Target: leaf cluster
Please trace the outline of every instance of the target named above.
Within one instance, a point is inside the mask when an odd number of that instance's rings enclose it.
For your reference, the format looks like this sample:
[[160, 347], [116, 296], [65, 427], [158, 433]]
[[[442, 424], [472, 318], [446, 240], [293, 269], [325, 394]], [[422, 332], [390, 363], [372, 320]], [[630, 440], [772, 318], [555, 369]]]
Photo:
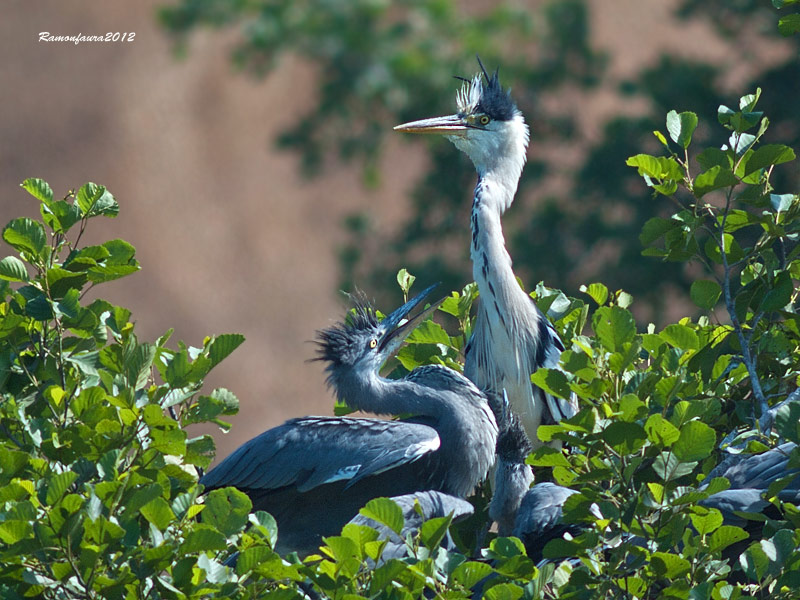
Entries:
[[[578, 396], [580, 409], [572, 419], [539, 428], [539, 438], [563, 442], [564, 450], [545, 445], [528, 458], [539, 480], [550, 479], [579, 491], [564, 506], [564, 521], [582, 526], [582, 533], [550, 542], [543, 550], [546, 561], [535, 565], [519, 540], [485, 534], [487, 487], [478, 490], [475, 518], [452, 527], [449, 516], [427, 521], [417, 530], [405, 531], [401, 509], [389, 499], [374, 499], [362, 511], [377, 527], [348, 524], [339, 536], [327, 537], [317, 555], [280, 557], [273, 549], [279, 534], [272, 516], [252, 510], [248, 496], [230, 487], [202, 495], [197, 476], [209, 463], [215, 447], [209, 435], [190, 437], [186, 426], [209, 422], [227, 430], [224, 417], [237, 411], [236, 396], [222, 388], [203, 395], [204, 377], [244, 341], [235, 333], [206, 338], [201, 347], [168, 346], [170, 332], [152, 343], [138, 341], [128, 310], [85, 295], [93, 287], [137, 271], [134, 247], [120, 239], [82, 247], [81, 238], [91, 219], [117, 216], [117, 202], [103, 186], [88, 184], [56, 201], [44, 180], [27, 179], [22, 187], [39, 202], [41, 219], [15, 219], [1, 233], [14, 252], [0, 261], [0, 555], [0, 593], [3, 597], [86, 598], [317, 597], [419, 598], [423, 596], [509, 598], [689, 598], [794, 597], [800, 571], [800, 512], [777, 499], [781, 481], [767, 492], [771, 513], [743, 516], [735, 525], [701, 502], [731, 485], [724, 477], [708, 478], [725, 449], [739, 453], [759, 452], [781, 440], [800, 442], [797, 396], [800, 332], [796, 315], [800, 218], [798, 195], [777, 192], [771, 184], [774, 168], [795, 158], [790, 147], [760, 142], [770, 123], [758, 109], [759, 91], [741, 98], [737, 110], [720, 105], [717, 124], [728, 131], [726, 144], [695, 151], [692, 141], [700, 120], [690, 112], [669, 112], [665, 132], [655, 132], [664, 155], [637, 154], [628, 160], [658, 197], [670, 199], [673, 215], [649, 221], [642, 234], [646, 254], [667, 261], [696, 263], [702, 274], [692, 286], [692, 296], [703, 316], [641, 331], [634, 317], [632, 295], [597, 282], [580, 288], [586, 298], [572, 298], [540, 284], [530, 294], [567, 342], [560, 369], [537, 370], [531, 381], [556, 397]], [[471, 283], [441, 302], [444, 325], [427, 320], [411, 336], [392, 367], [398, 374], [430, 362], [457, 368], [471, 329], [477, 287]], [[403, 269], [396, 278], [406, 297], [416, 278]], [[383, 529], [394, 534], [404, 551], [392, 556]]]

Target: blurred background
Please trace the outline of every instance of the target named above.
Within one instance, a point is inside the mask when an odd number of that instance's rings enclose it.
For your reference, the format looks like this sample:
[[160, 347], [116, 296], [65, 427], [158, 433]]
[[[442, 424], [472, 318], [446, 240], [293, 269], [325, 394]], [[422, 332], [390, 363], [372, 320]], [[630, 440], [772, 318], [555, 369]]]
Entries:
[[[800, 99], [800, 42], [778, 35], [778, 13], [769, 2], [752, 0], [617, 0], [566, 0], [497, 2], [436, 0], [149, 0], [112, 4], [85, 0], [9, 0], [0, 23], [0, 219], [38, 215], [38, 206], [18, 185], [28, 176], [46, 179], [60, 198], [89, 180], [107, 186], [121, 204], [117, 219], [91, 222], [90, 242], [123, 237], [135, 246], [142, 271], [98, 290], [100, 296], [132, 310], [140, 339], [152, 340], [173, 326], [176, 338], [198, 347], [206, 334], [244, 333], [248, 341], [215, 371], [208, 387], [228, 387], [240, 398], [241, 410], [229, 435], [216, 434], [219, 457], [270, 426], [302, 414], [331, 414], [333, 402], [314, 357], [313, 332], [342, 318], [346, 303], [339, 291], [358, 285], [388, 310], [403, 299], [394, 279], [399, 267], [407, 267], [423, 286], [440, 279], [444, 291], [460, 288], [472, 279], [468, 251], [469, 211], [475, 176], [468, 160], [443, 139], [404, 138], [390, 129], [399, 122], [452, 112], [459, 77], [475, 74], [477, 52], [490, 70], [497, 66], [532, 128], [533, 138], [520, 192], [503, 223], [516, 270], [530, 290], [540, 281], [576, 296], [580, 285], [596, 281], [632, 292], [639, 321], [661, 323], [693, 313], [685, 298], [695, 268], [642, 258], [638, 234], [644, 221], [665, 211], [664, 199], [653, 199], [625, 158], [639, 152], [659, 152], [652, 130], [663, 129], [667, 110], [694, 110], [702, 121], [694, 139], [701, 144], [724, 144], [711, 127], [718, 107], [762, 86], [760, 105], [772, 122], [765, 140], [799, 147]], [[56, 35], [136, 33], [132, 42], [80, 43], [38, 42], [40, 31]], [[799, 189], [797, 166], [775, 182], [780, 193]]]

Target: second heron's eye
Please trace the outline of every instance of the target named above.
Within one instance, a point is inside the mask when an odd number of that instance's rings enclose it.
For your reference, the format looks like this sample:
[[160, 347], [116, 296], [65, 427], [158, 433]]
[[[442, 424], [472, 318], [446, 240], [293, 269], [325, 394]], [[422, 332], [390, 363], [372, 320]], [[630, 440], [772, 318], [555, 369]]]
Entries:
[[369, 345], [370, 349], [372, 349], [376, 348], [378, 341], [377, 343], [377, 339], [374, 338], [370, 340]]
[[483, 115], [479, 117], [479, 121], [481, 125], [488, 125], [489, 121], [490, 123], [490, 119], [487, 115]]

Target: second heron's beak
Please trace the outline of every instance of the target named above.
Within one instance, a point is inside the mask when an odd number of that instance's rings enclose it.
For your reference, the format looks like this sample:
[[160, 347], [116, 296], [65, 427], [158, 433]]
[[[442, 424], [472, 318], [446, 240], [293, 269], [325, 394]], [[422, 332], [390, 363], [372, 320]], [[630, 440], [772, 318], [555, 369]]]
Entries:
[[415, 316], [402, 322], [410, 312], [425, 299], [438, 284], [433, 284], [387, 316], [381, 321], [381, 325], [385, 332], [379, 342], [378, 351], [389, 356], [398, 348], [408, 334], [423, 320], [428, 316], [443, 302], [445, 297], [435, 302]]
[[395, 126], [394, 130], [408, 133], [427, 134], [462, 135], [466, 132], [468, 128], [467, 124], [462, 117], [456, 114], [447, 116], [437, 117], [415, 121]]

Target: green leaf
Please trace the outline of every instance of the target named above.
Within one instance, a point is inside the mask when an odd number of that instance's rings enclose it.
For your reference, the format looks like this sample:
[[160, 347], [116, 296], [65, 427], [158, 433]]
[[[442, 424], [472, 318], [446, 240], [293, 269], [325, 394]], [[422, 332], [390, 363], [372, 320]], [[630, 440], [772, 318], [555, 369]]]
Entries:
[[775, 427], [781, 436], [795, 442], [800, 442], [800, 403], [795, 401], [782, 404], [778, 409], [775, 418]]
[[249, 515], [249, 519], [250, 523], [259, 528], [266, 534], [270, 544], [273, 548], [277, 542], [278, 531], [277, 524], [273, 516], [264, 511], [257, 511]]
[[451, 342], [450, 338], [446, 331], [439, 324], [429, 319], [424, 321], [409, 335], [408, 339], [409, 343], [424, 344], [443, 344], [448, 347]]
[[773, 210], [777, 213], [781, 213], [787, 211], [796, 200], [797, 202], [798, 196], [791, 194], [770, 194], [770, 204]]
[[24, 263], [19, 259], [13, 256], [9, 256], [0, 260], [0, 278], [10, 281], [21, 282], [28, 281], [28, 273]]
[[254, 570], [260, 565], [266, 562], [270, 559], [275, 556], [275, 552], [270, 548], [266, 546], [255, 546], [246, 549], [241, 552], [236, 563], [236, 574], [243, 575]]
[[107, 191], [104, 186], [95, 184], [90, 182], [82, 186], [78, 191], [76, 198], [76, 202], [84, 217], [91, 217], [101, 215], [111, 217], [115, 217], [119, 211], [119, 206], [111, 193]]
[[28, 178], [20, 185], [31, 194], [31, 195], [45, 204], [50, 204], [53, 199], [53, 192], [49, 184], [44, 180], [37, 178]]
[[761, 303], [761, 310], [766, 311], [770, 311], [779, 310], [785, 307], [790, 301], [794, 290], [792, 280], [788, 271], [781, 271], [777, 276], [771, 289], [767, 293]]
[[426, 548], [433, 550], [439, 546], [447, 533], [452, 520], [450, 517], [437, 517], [425, 521], [420, 528], [420, 539]]
[[181, 554], [189, 554], [208, 551], [216, 551], [226, 549], [227, 545], [226, 539], [224, 535], [209, 525], [203, 524], [197, 524], [195, 528], [188, 533], [180, 547]]
[[679, 439], [680, 435], [680, 431], [660, 414], [657, 413], [650, 416], [645, 423], [644, 428], [650, 441], [657, 446], [665, 447], [669, 447]]
[[162, 532], [166, 530], [175, 520], [175, 515], [166, 500], [159, 496], [155, 498], [140, 508], [140, 513], [151, 523]]
[[722, 525], [712, 533], [709, 542], [709, 551], [714, 552], [719, 552], [731, 545], [746, 539], [749, 537], [746, 531], [740, 527], [729, 525]]
[[324, 544], [330, 549], [333, 556], [337, 562], [342, 563], [350, 559], [356, 558], [360, 560], [361, 556], [360, 550], [355, 541], [347, 537], [340, 536], [323, 537]]
[[727, 125], [730, 121], [732, 117], [736, 114], [733, 110], [726, 106], [720, 105], [718, 108], [718, 119], [719, 123], [723, 125]]
[[640, 175], [645, 175], [653, 178], [660, 179], [661, 173], [661, 168], [657, 157], [644, 154], [637, 154], [637, 155], [630, 157], [626, 160], [626, 165], [637, 168]]
[[736, 185], [738, 181], [735, 175], [730, 169], [719, 166], [714, 166], [697, 176], [694, 181], [694, 191], [698, 198], [714, 190]]
[[698, 118], [696, 114], [692, 112], [686, 112], [678, 113], [672, 109], [667, 115], [666, 124], [668, 132], [672, 140], [684, 148], [687, 148], [690, 144], [692, 135], [698, 124]]
[[778, 144], [770, 144], [762, 146], [753, 152], [746, 164], [745, 171], [745, 176], [749, 175], [757, 170], [771, 166], [781, 164], [795, 159], [795, 153], [790, 147]]
[[55, 299], [64, 297], [71, 289], [80, 291], [87, 280], [87, 273], [75, 273], [59, 267], [54, 267], [47, 270], [46, 274], [47, 288], [50, 292], [50, 296]]
[[453, 581], [468, 589], [470, 589], [481, 580], [491, 574], [493, 570], [491, 566], [485, 563], [474, 561], [466, 561], [462, 563], [452, 572], [451, 577]]
[[212, 362], [212, 367], [218, 364], [228, 356], [235, 350], [245, 341], [245, 337], [240, 334], [222, 334], [214, 338], [209, 347], [209, 355]]
[[531, 382], [542, 389], [546, 392], [552, 395], [563, 398], [569, 398], [571, 394], [571, 390], [564, 372], [556, 368], [541, 368], [531, 375]]
[[636, 333], [635, 320], [630, 312], [617, 306], [607, 307], [599, 307], [593, 317], [593, 328], [599, 340], [605, 348], [614, 352], [623, 350], [623, 345], [632, 342]]
[[732, 165], [727, 153], [719, 148], [710, 147], [703, 150], [696, 158], [697, 161], [703, 169], [708, 170], [715, 166], [722, 168], [730, 168]]
[[679, 438], [673, 447], [673, 452], [678, 459], [684, 462], [698, 461], [706, 458], [711, 454], [716, 442], [716, 436], [714, 430], [703, 422], [694, 420], [687, 423], [680, 429], [680, 434]]
[[606, 303], [609, 294], [608, 289], [603, 283], [593, 283], [588, 286], [583, 285], [580, 287], [580, 291], [589, 295], [600, 307]]
[[654, 552], [651, 556], [650, 562], [657, 574], [661, 577], [669, 579], [673, 579], [681, 577], [689, 572], [691, 568], [689, 561], [680, 556], [663, 552]]
[[699, 307], [708, 310], [713, 309], [719, 300], [722, 292], [721, 288], [717, 282], [713, 280], [705, 280], [701, 279], [693, 282], [690, 289], [690, 296], [693, 302]]
[[758, 542], [754, 542], [739, 556], [739, 562], [746, 575], [753, 580], [760, 581], [763, 577], [769, 565], [770, 560], [768, 556], [764, 551]]
[[77, 473], [70, 471], [65, 471], [65, 472], [54, 475], [50, 477], [47, 485], [47, 489], [45, 497], [45, 502], [49, 505], [53, 505], [65, 494], [67, 490], [77, 478]]
[[647, 434], [644, 428], [640, 424], [629, 422], [614, 421], [602, 431], [600, 437], [613, 449], [621, 455], [626, 455], [634, 453], [642, 447], [647, 439]]
[[692, 472], [697, 463], [695, 462], [681, 462], [673, 452], [669, 451], [664, 451], [659, 454], [653, 462], [653, 469], [658, 476], [666, 481], [670, 481], [679, 478]]
[[560, 466], [569, 468], [571, 465], [561, 450], [547, 446], [540, 446], [526, 459], [526, 463], [532, 465], [550, 467]]
[[405, 522], [402, 510], [397, 503], [388, 498], [376, 498], [371, 500], [359, 511], [362, 515], [388, 527], [393, 531], [399, 535], [401, 532]]
[[520, 586], [513, 583], [501, 583], [491, 587], [483, 593], [483, 598], [486, 600], [517, 600], [522, 597], [524, 591]]
[[689, 327], [685, 325], [676, 323], [668, 326], [658, 335], [663, 339], [676, 348], [683, 350], [697, 350], [699, 347], [699, 339], [696, 333]]
[[416, 277], [412, 275], [404, 268], [403, 268], [398, 271], [396, 278], [398, 284], [403, 292], [405, 298], [407, 298], [411, 287], [416, 279]]
[[156, 353], [156, 347], [150, 343], [138, 344], [129, 351], [126, 350], [124, 358], [124, 364], [128, 381], [130, 385], [136, 389], [140, 389], [145, 386], [151, 374], [150, 370]]
[[40, 211], [44, 222], [54, 231], [60, 233], [65, 233], [77, 222], [81, 219], [81, 213], [78, 206], [61, 200], [46, 204], [41, 204]]
[[42, 251], [46, 244], [46, 234], [44, 228], [40, 223], [29, 218], [18, 218], [8, 223], [3, 231], [3, 238], [7, 243], [20, 252], [25, 252], [39, 258]]
[[751, 94], [744, 95], [740, 98], [739, 103], [739, 107], [741, 111], [745, 113], [753, 111], [761, 95], [761, 88], [756, 88], [755, 93]]
[[718, 529], [723, 523], [723, 517], [719, 510], [702, 506], [695, 506], [691, 508], [690, 517], [692, 524], [700, 535], [707, 535]]
[[[729, 264], [739, 260], [744, 257], [744, 252], [734, 236], [729, 233], [724, 233], [722, 239], [727, 260]], [[722, 255], [717, 239], [709, 237], [706, 241], [704, 248], [706, 254], [710, 259], [719, 264], [722, 264]]]
[[680, 223], [674, 220], [657, 217], [653, 217], [645, 223], [639, 236], [640, 241], [644, 246], [648, 246], [658, 239], [662, 237], [668, 232], [680, 226]]
[[252, 503], [247, 495], [232, 487], [213, 490], [206, 496], [205, 507], [201, 514], [202, 522], [213, 527], [228, 537], [242, 530], [248, 522], [248, 515], [252, 507]]
[[787, 37], [800, 32], [800, 14], [794, 13], [780, 17], [778, 23], [778, 29], [781, 35]]
[[8, 545], [12, 545], [22, 540], [31, 536], [33, 532], [33, 528], [30, 522], [18, 520], [11, 520], [0, 523], [0, 541], [1, 541]]
[[110, 265], [130, 265], [134, 262], [135, 250], [134, 246], [122, 239], [114, 239], [103, 243], [101, 247], [105, 249], [109, 256], [103, 261]]
[[119, 279], [136, 272], [140, 268], [138, 264], [132, 264], [130, 265], [102, 265], [90, 268], [88, 271], [89, 280], [94, 283], [103, 283]]

